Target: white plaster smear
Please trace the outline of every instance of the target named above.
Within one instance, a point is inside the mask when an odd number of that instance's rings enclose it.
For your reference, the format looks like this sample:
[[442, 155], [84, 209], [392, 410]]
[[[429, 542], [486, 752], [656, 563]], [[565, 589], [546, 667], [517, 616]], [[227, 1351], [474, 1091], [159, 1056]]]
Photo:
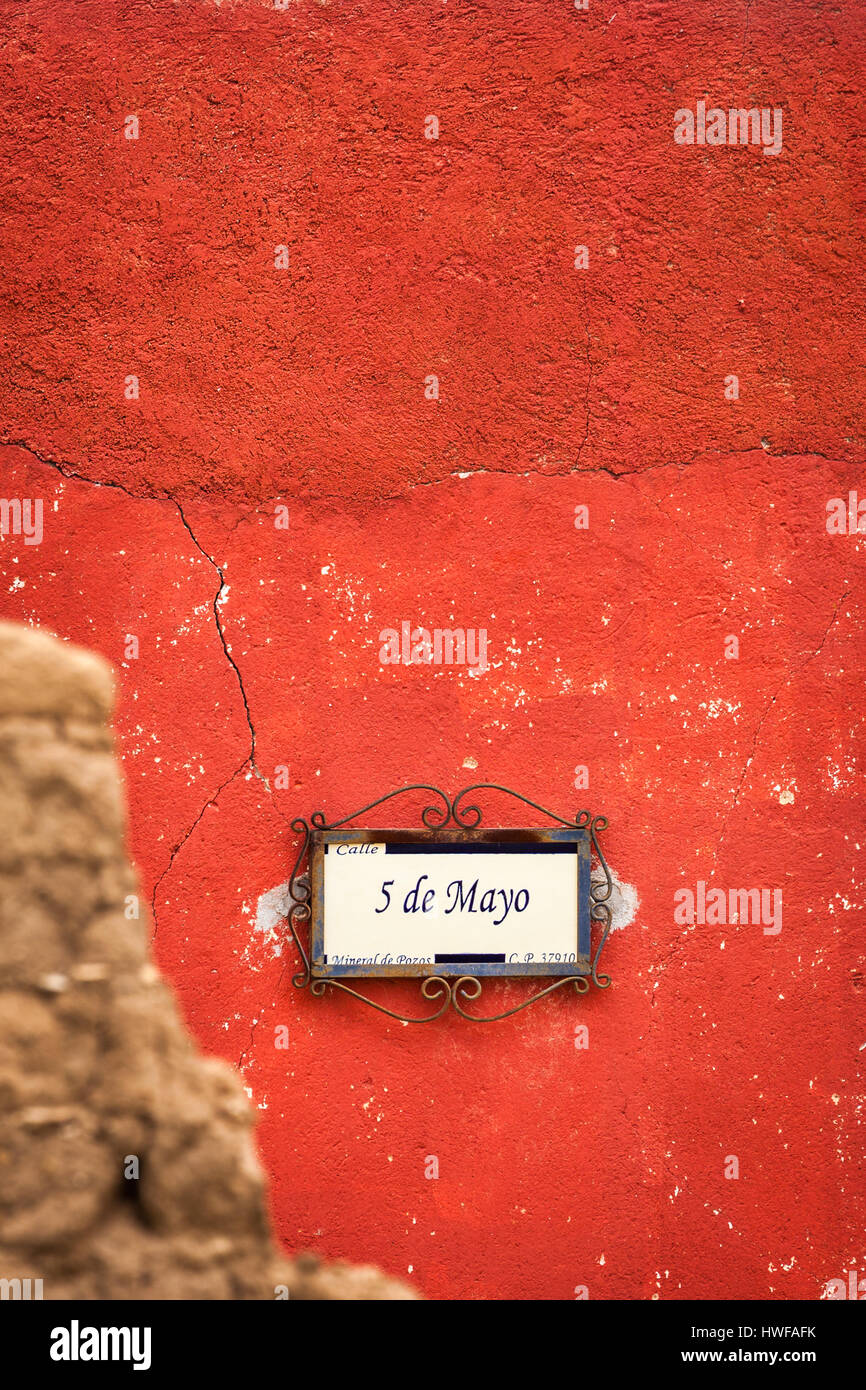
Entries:
[[[630, 925], [635, 919], [639, 905], [639, 898], [635, 887], [621, 880], [615, 871], [611, 867], [610, 871], [613, 887], [608, 903], [611, 909], [611, 930], [618, 930]], [[602, 877], [594, 876], [592, 880], [594, 886], [605, 881]]]
[[268, 890], [258, 897], [256, 908], [255, 930], [262, 933], [265, 944], [271, 947], [274, 957], [279, 957], [282, 953], [282, 946], [286, 931], [286, 921], [291, 903], [288, 880]]

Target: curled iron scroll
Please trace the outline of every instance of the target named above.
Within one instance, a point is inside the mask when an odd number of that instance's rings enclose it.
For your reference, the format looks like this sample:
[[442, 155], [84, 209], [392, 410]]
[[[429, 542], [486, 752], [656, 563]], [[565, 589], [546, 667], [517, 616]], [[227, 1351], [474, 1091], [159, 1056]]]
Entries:
[[[608, 901], [611, 895], [613, 886], [610, 871], [598, 842], [598, 833], [606, 829], [608, 824], [608, 819], [602, 815], [591, 819], [589, 825], [592, 844], [605, 876], [604, 882], [591, 885], [590, 895], [592, 902], [590, 913], [591, 919], [604, 924], [601, 938], [592, 962], [591, 974], [594, 982], [598, 988], [605, 989], [611, 985], [611, 977], [606, 974], [599, 974], [597, 968], [600, 956], [610, 931], [612, 918], [611, 909]], [[581, 816], [587, 813], [581, 812]]]

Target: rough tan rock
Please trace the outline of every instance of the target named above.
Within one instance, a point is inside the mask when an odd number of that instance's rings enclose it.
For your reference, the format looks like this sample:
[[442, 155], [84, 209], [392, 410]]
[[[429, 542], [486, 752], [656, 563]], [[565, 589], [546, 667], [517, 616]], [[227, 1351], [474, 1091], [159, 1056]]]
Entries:
[[107, 723], [112, 707], [112, 675], [103, 660], [36, 630], [0, 623], [0, 1277], [42, 1279], [44, 1298], [335, 1299], [412, 1299], [419, 1295], [371, 1267], [324, 1266], [312, 1255], [291, 1263], [276, 1251], [268, 1226], [263, 1175], [252, 1145], [253, 1116], [236, 1073], [227, 1064], [200, 1056], [180, 1020], [173, 998], [150, 959], [146, 911], [136, 920], [125, 917], [125, 899], [136, 892], [136, 879], [125, 857], [123, 806]]

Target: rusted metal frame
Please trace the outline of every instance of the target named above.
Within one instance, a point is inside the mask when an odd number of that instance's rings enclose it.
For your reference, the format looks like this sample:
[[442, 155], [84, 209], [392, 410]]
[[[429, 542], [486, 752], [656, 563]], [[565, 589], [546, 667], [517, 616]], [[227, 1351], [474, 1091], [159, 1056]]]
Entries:
[[[598, 988], [605, 989], [612, 983], [609, 975], [598, 973], [598, 963], [610, 930], [612, 878], [597, 837], [608, 825], [607, 818], [582, 809], [572, 821], [499, 784], [482, 783], [463, 788], [452, 800], [444, 791], [429, 784], [413, 784], [390, 792], [350, 815], [329, 823], [321, 811], [292, 821], [292, 829], [303, 837], [290, 880], [289, 929], [303, 962], [303, 969], [293, 977], [293, 985], [321, 997], [329, 989], [340, 989], [390, 1017], [405, 1023], [431, 1022], [443, 1015], [451, 1005], [461, 1017], [478, 1022], [494, 1022], [510, 1017], [564, 985], [571, 984], [579, 994], [588, 992], [590, 977]], [[403, 1015], [384, 1007], [332, 976], [313, 976], [312, 940], [306, 948], [297, 927], [312, 918], [310, 864], [299, 873], [315, 836], [321, 850], [325, 840], [318, 841], [322, 832], [335, 831], [398, 796], [415, 791], [430, 791], [441, 801], [425, 807], [420, 818], [430, 835], [417, 831], [350, 831], [351, 838], [371, 840], [375, 834], [390, 836], [400, 842], [442, 841], [442, 831], [454, 822], [453, 840], [510, 839], [525, 841], [527, 837], [555, 841], [555, 833], [529, 829], [500, 828], [477, 832], [483, 816], [478, 805], [462, 806], [465, 797], [480, 790], [500, 791], [530, 806], [568, 829], [587, 831], [605, 879], [590, 884], [590, 919], [603, 924], [602, 936], [588, 970], [570, 972], [516, 1006], [499, 1014], [482, 1016], [467, 1012], [458, 999], [478, 999], [483, 987], [476, 975], [462, 975], [452, 983], [441, 975], [424, 973], [430, 966], [396, 972], [386, 967], [374, 967], [376, 977], [406, 977], [414, 972], [422, 977], [421, 992], [425, 999], [443, 999], [436, 1011], [423, 1017]], [[529, 967], [496, 967], [488, 972], [500, 978], [545, 973], [547, 963]], [[462, 835], [460, 831], [477, 831], [471, 835]]]
[[[571, 825], [567, 829], [509, 828], [438, 830], [383, 828], [340, 830], [314, 830], [310, 832], [311, 893], [310, 964], [313, 978], [395, 978], [440, 976], [459, 977], [479, 974], [494, 977], [547, 977], [560, 969], [567, 977], [591, 975], [590, 929], [591, 925], [590, 842], [586, 830]], [[578, 878], [578, 929], [574, 962], [547, 961], [483, 964], [470, 971], [468, 961], [443, 966], [430, 963], [400, 964], [328, 965], [324, 963], [324, 856], [328, 844], [336, 842], [369, 843], [381, 840], [391, 844], [416, 845], [449, 845], [514, 842], [518, 846], [534, 840], [537, 844], [565, 843], [574, 845]]]

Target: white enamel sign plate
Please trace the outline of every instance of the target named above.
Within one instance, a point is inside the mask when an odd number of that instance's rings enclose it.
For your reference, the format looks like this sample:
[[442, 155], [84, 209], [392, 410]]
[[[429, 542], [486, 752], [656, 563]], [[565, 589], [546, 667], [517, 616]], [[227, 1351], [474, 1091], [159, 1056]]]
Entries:
[[585, 837], [575, 835], [523, 843], [513, 840], [430, 844], [355, 838], [330, 832], [314, 859], [314, 889], [321, 892], [319, 932], [314, 931], [314, 969], [317, 974], [455, 973], [464, 965], [476, 973], [531, 973], [580, 971], [585, 962], [579, 937], [581, 890], [588, 896], [589, 856]]

